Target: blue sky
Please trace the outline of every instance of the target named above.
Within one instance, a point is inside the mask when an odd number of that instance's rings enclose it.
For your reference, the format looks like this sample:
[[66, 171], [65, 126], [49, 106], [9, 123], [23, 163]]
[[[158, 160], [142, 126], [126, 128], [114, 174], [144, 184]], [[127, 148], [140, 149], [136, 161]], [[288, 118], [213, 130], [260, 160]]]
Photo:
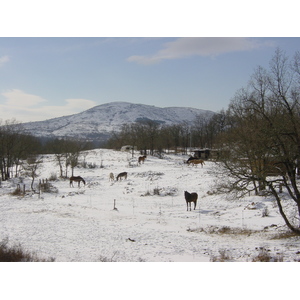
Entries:
[[19, 38], [1, 37], [0, 45], [0, 119], [5, 120], [14, 118], [22, 122], [42, 120], [80, 112], [97, 105], [115, 101], [122, 101], [153, 105], [161, 107], [179, 106], [192, 107], [217, 111], [227, 107], [231, 99], [239, 88], [245, 86], [258, 65], [267, 67], [277, 47], [285, 51], [290, 56], [300, 49], [300, 38], [207, 38], [188, 37], [156, 38], [122, 38], [86, 38], [37, 38]]
[[[249, 1], [227, 0], [204, 1], [194, 0], [179, 1], [167, 0], [126, 0], [96, 1], [90, 0], [71, 2], [64, 0], [24, 1], [12, 0], [4, 2], [1, 6], [0, 31], [0, 121], [14, 118], [19, 122], [36, 121], [77, 113], [94, 106], [114, 101], [123, 101], [153, 105], [161, 107], [178, 106], [192, 107], [217, 111], [227, 107], [231, 99], [239, 88], [245, 86], [258, 65], [267, 67], [277, 47], [285, 51], [291, 56], [300, 49], [298, 18], [298, 11], [293, 0], [286, 0], [284, 6], [269, 1], [253, 0]], [[242, 38], [245, 36], [258, 38]]]
[[258, 65], [267, 67], [277, 47], [285, 51], [290, 56], [300, 49], [300, 38], [279, 38], [275, 37], [263, 38], [202, 38], [176, 37], [168, 38], [160, 37], [156, 38], [144, 37], [113, 38], [108, 37], [100, 38], [76, 38], [0, 37], [0, 119], [5, 120], [13, 118], [22, 122], [43, 120], [55, 117], [77, 113], [97, 105], [115, 101], [122, 101], [153, 105], [161, 107], [182, 106], [218, 111], [227, 107], [231, 99], [239, 88], [245, 86]]

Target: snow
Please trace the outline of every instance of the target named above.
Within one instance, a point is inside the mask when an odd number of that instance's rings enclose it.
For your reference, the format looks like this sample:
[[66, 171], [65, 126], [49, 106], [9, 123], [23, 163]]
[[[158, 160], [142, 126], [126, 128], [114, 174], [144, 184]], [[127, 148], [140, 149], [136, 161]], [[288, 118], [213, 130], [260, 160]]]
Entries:
[[168, 107], [162, 108], [149, 105], [137, 104], [122, 102], [111, 102], [105, 104], [99, 105], [77, 114], [47, 120], [43, 121], [24, 123], [22, 125], [25, 130], [35, 136], [48, 137], [56, 136], [57, 137], [77, 137], [84, 138], [88, 137], [95, 138], [95, 135], [104, 134], [109, 135], [113, 131], [119, 131], [123, 124], [129, 124], [136, 121], [138, 119], [149, 119], [163, 122], [168, 125], [184, 122], [192, 123], [198, 115], [211, 116], [215, 113], [211, 111], [193, 108], [183, 107]]
[[[253, 195], [240, 199], [214, 193], [220, 172], [218, 165], [212, 161], [206, 161], [204, 166], [193, 167], [183, 163], [189, 156], [181, 155], [165, 155], [163, 159], [148, 155], [144, 164], [128, 163], [138, 159], [138, 152], [133, 159], [130, 153], [105, 149], [98, 149], [88, 152], [84, 160], [89, 164], [96, 164], [96, 168], [75, 168], [74, 175], [83, 177], [86, 181], [86, 185], [70, 187], [68, 180], [59, 179], [50, 183], [58, 189], [58, 193], [44, 193], [40, 195], [30, 192], [30, 178], [16, 178], [3, 182], [0, 191], [1, 216], [0, 240], [8, 239], [11, 245], [17, 244], [45, 259], [54, 258], [56, 262], [99, 262], [103, 261], [126, 262], [200, 262], [219, 261], [226, 256], [226, 261], [251, 262], [263, 248], [274, 258], [280, 258], [284, 261], [298, 261], [300, 257], [299, 251], [300, 239], [296, 236], [276, 238], [280, 233], [288, 231], [272, 198]], [[39, 179], [49, 178], [55, 172], [58, 176], [59, 170], [53, 155], [44, 155], [42, 166], [39, 170]], [[198, 202], [195, 210], [187, 211], [184, 196], [184, 190], [198, 193]], [[110, 172], [117, 174], [124, 171], [129, 173], [127, 179], [120, 181], [109, 181]], [[14, 196], [10, 193], [16, 189], [17, 184], [25, 185], [27, 191], [25, 196]], [[262, 217], [265, 210], [269, 213]]]

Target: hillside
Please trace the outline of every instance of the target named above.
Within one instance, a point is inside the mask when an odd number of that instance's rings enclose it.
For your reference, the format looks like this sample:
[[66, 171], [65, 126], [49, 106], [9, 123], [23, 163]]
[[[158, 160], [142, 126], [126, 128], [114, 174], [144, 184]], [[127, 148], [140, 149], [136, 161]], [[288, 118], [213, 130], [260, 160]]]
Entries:
[[97, 106], [77, 114], [36, 122], [24, 123], [23, 126], [26, 131], [34, 136], [43, 137], [74, 137], [79, 138], [104, 140], [108, 138], [112, 131], [118, 131], [123, 124], [135, 122], [135, 121], [148, 119], [157, 121], [167, 125], [179, 123], [184, 121], [189, 123], [193, 121], [197, 115], [213, 115], [214, 113], [210, 111], [193, 108], [177, 107], [171, 107], [161, 108], [149, 105], [135, 104], [124, 102], [113, 102]]
[[[229, 194], [219, 194], [214, 192], [218, 181], [224, 182], [225, 178], [220, 165], [212, 161], [206, 161], [204, 166], [193, 167], [183, 163], [189, 156], [169, 154], [161, 159], [148, 155], [143, 165], [136, 163], [140, 153], [136, 152], [133, 160], [130, 153], [105, 149], [84, 152], [79, 161], [84, 161], [96, 168], [83, 168], [82, 164], [74, 169], [74, 174], [82, 176], [87, 184], [70, 186], [69, 181], [61, 178], [50, 182], [53, 187], [39, 195], [30, 191], [31, 179], [25, 176], [2, 182], [0, 193], [1, 216], [0, 241], [8, 239], [10, 245], [21, 244], [24, 249], [36, 253], [41, 258], [54, 258], [56, 262], [96, 262], [105, 261], [128, 262], [185, 262], [234, 261], [238, 262], [276, 260], [288, 262], [300, 260], [299, 244], [300, 238], [288, 232], [272, 196], [258, 196], [251, 194], [241, 199]], [[59, 175], [59, 169], [54, 155], [44, 155], [39, 170], [39, 179], [49, 178], [54, 174]], [[184, 191], [195, 192], [199, 195], [196, 210], [187, 211]], [[124, 171], [129, 173], [127, 179], [109, 181], [111, 171], [115, 176]], [[26, 194], [12, 195], [18, 185], [26, 187]], [[289, 203], [288, 192], [284, 189], [283, 193]], [[295, 209], [290, 205], [290, 214]]]

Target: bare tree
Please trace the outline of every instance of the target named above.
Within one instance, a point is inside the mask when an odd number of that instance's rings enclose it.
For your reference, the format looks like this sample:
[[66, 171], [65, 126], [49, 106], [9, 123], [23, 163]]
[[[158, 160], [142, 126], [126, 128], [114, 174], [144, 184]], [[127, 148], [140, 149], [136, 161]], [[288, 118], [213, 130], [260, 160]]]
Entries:
[[[223, 165], [233, 178], [232, 187], [245, 191], [252, 189], [259, 193], [267, 187], [276, 200], [280, 213], [288, 227], [293, 231], [300, 234], [299, 220], [300, 216], [300, 193], [297, 180], [296, 171], [300, 157], [300, 118], [299, 93], [300, 89], [299, 82], [299, 73], [295, 72], [295, 66], [300, 65], [300, 56], [295, 56], [293, 68], [283, 51], [277, 50], [271, 61], [269, 71], [259, 67], [252, 77], [248, 87], [239, 91], [231, 102], [228, 110], [230, 117], [227, 131], [222, 134], [222, 147], [224, 155], [222, 160]], [[298, 217], [294, 219], [289, 218], [282, 200], [282, 195], [278, 186], [283, 186], [290, 196]]]
[[31, 184], [31, 188], [34, 192], [34, 183], [35, 179], [39, 176], [38, 171], [39, 168], [42, 162], [43, 161], [37, 158], [39, 157], [35, 156], [32, 156], [28, 158], [26, 162], [23, 166], [25, 173], [25, 175], [31, 177], [32, 179]]
[[21, 124], [14, 120], [6, 120], [3, 125], [0, 122], [0, 164], [1, 176], [2, 180], [6, 180], [12, 177], [14, 167], [15, 171], [15, 176], [17, 176], [19, 167], [22, 161], [32, 154], [40, 150], [40, 144], [38, 140], [32, 136], [24, 133], [24, 129], [22, 128]]

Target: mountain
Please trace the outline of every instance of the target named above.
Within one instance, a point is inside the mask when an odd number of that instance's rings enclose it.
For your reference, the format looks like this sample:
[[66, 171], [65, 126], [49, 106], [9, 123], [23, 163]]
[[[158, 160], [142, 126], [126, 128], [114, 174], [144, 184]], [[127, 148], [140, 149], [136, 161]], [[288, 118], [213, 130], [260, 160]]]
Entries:
[[197, 115], [207, 115], [211, 116], [215, 113], [211, 111], [193, 108], [177, 107], [170, 107], [162, 108], [149, 105], [136, 104], [125, 102], [113, 102], [97, 106], [77, 114], [42, 121], [25, 123], [22, 124], [26, 132], [39, 137], [69, 137], [82, 138], [90, 140], [105, 140], [110, 136], [112, 131], [119, 131], [123, 124], [132, 123], [141, 120], [153, 120], [167, 125], [176, 124], [184, 121], [190, 123], [194, 120]]

